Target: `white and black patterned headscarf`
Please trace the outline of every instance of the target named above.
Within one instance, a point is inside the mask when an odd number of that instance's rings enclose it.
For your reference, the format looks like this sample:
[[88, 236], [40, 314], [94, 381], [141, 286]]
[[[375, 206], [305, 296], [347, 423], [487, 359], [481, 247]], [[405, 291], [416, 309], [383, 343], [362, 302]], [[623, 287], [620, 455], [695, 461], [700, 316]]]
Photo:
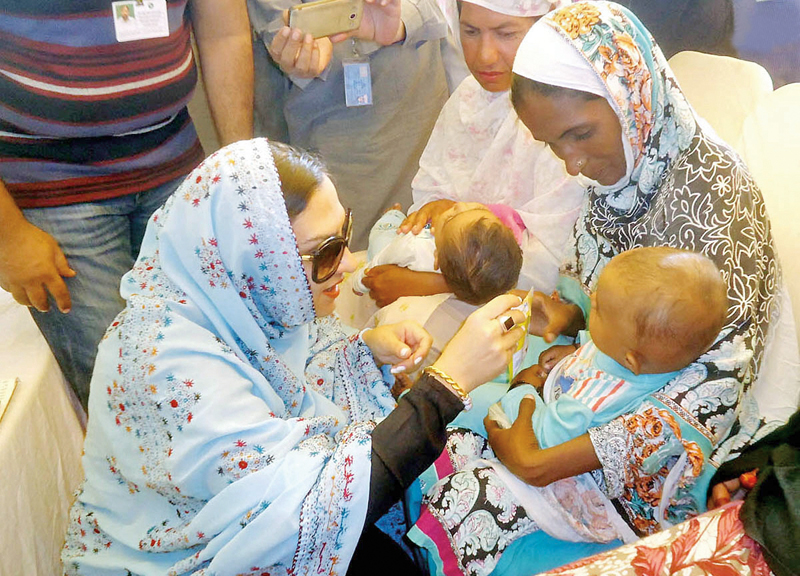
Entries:
[[[671, 439], [661, 428], [672, 427], [692, 461], [692, 450], [688, 446], [689, 428], [698, 431], [718, 447], [713, 458], [723, 459], [731, 447], [717, 445], [729, 433], [741, 435], [741, 428], [750, 427], [746, 437], [761, 426], [755, 406], [755, 415], [737, 417], [737, 407], [758, 373], [771, 320], [778, 314], [777, 298], [781, 280], [768, 219], [761, 194], [740, 158], [696, 117], [652, 37], [631, 12], [612, 2], [583, 2], [554, 11], [535, 24], [519, 48], [514, 67], [515, 73], [538, 82], [595, 93], [605, 97], [620, 119], [627, 163], [626, 175], [612, 187], [587, 182], [587, 201], [575, 227], [573, 250], [561, 272], [586, 295], [594, 288], [602, 268], [616, 254], [640, 246], [670, 246], [706, 254], [718, 265], [728, 285], [729, 311], [725, 337], [636, 413], [622, 418], [592, 435], [606, 438], [594, 443], [608, 480], [615, 461], [627, 511], [644, 533], [667, 521], [666, 506], [659, 513], [649, 507], [670, 482], [678, 494], [691, 483], [685, 479], [702, 475], [700, 452], [696, 450], [696, 466], [677, 483], [666, 480], [675, 461], [668, 453]], [[658, 462], [648, 462], [648, 455], [656, 452], [662, 455]], [[685, 513], [691, 513], [691, 505], [684, 501]]]

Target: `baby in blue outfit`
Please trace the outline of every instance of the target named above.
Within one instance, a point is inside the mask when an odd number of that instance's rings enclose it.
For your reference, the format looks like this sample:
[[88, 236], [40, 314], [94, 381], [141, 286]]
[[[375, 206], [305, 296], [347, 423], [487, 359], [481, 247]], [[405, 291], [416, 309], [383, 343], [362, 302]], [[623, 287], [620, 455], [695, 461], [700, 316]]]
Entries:
[[580, 333], [580, 347], [564, 346], [548, 353], [551, 362], [558, 361], [547, 377], [540, 396], [535, 386], [524, 382], [536, 379], [537, 365], [519, 374], [512, 389], [490, 411], [491, 417], [507, 427], [516, 419], [521, 399], [530, 393], [538, 402], [533, 417], [533, 428], [542, 449], [558, 445], [635, 408], [650, 394], [659, 390], [712, 345], [724, 324], [727, 314], [726, 285], [713, 262], [703, 255], [666, 247], [647, 247], [624, 252], [611, 260], [600, 275], [596, 290], [591, 296], [589, 331]]

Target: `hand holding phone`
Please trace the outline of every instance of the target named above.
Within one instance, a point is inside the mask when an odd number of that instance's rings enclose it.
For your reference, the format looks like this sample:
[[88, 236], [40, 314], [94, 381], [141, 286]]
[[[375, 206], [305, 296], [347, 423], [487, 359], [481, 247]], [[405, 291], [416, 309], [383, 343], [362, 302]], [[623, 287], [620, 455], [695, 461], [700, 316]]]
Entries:
[[[365, 40], [371, 40], [383, 45], [387, 45], [405, 39], [405, 28], [400, 16], [400, 9], [401, 0], [345, 0], [349, 2], [358, 1], [361, 5], [362, 17], [358, 26], [345, 32], [334, 33], [330, 36], [315, 37], [310, 31], [298, 26], [298, 21], [313, 28], [313, 24], [304, 23], [302, 19], [316, 20], [318, 15], [311, 18], [305, 16], [297, 20], [298, 16], [292, 17], [291, 12], [302, 13], [313, 3], [308, 3], [296, 6], [293, 10], [284, 12], [284, 17], [289, 25], [282, 28], [273, 38], [267, 49], [273, 60], [285, 74], [295, 77], [311, 79], [317, 77], [329, 65], [332, 55], [332, 43], [340, 42], [352, 36]], [[313, 30], [315, 34], [327, 33], [329, 30], [317, 28]], [[346, 12], [348, 21], [352, 12]], [[315, 13], [321, 9], [317, 8], [310, 13]], [[328, 0], [327, 4], [332, 4], [332, 0]]]
[[[388, 45], [405, 40], [405, 27], [401, 19], [401, 0], [365, 0], [364, 13], [361, 24], [356, 34], [358, 38], [376, 42], [382, 45]], [[335, 42], [340, 41], [335, 37], [331, 40]]]
[[401, 0], [319, 0], [319, 1], [296, 5], [288, 11], [287, 22], [290, 27], [299, 29], [303, 32], [311, 34], [314, 38], [329, 37], [333, 43], [340, 42], [352, 36], [363, 40], [372, 41], [382, 45], [388, 45], [401, 41], [405, 38], [405, 27], [401, 19]]
[[363, 0], [317, 0], [317, 1], [294, 5], [289, 11], [289, 26], [294, 29], [298, 29], [312, 36], [316, 39], [342, 33], [347, 33], [358, 29], [361, 23], [364, 7]]
[[283, 27], [274, 37], [268, 48], [271, 57], [284, 73], [295, 78], [314, 78], [324, 71], [332, 58], [332, 44], [329, 38], [325, 37], [314, 40], [310, 34], [305, 34], [300, 30], [293, 30], [288, 27]]

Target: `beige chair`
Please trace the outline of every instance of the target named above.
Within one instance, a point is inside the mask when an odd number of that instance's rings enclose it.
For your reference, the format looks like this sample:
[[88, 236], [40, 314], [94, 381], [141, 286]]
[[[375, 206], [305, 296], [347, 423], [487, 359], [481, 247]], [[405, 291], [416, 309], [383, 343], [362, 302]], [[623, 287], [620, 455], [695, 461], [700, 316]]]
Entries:
[[800, 360], [797, 356], [797, 344], [791, 336], [791, 319], [796, 333], [800, 338], [800, 231], [796, 223], [800, 209], [800, 90], [800, 84], [789, 84], [764, 97], [744, 122], [739, 148], [764, 196], [784, 274], [785, 290], [781, 300], [785, 311], [792, 307], [793, 317], [784, 312], [774, 324], [774, 338], [769, 353], [778, 361], [770, 363], [765, 355], [764, 365], [773, 369], [762, 368], [761, 377], [771, 385], [754, 391], [762, 414], [769, 419], [785, 420], [796, 410], [800, 399]]
[[772, 92], [773, 88], [772, 80], [767, 71], [756, 63], [729, 57], [690, 51], [676, 53], [669, 61], [671, 67], [687, 99], [699, 115], [707, 121], [720, 137], [740, 152], [737, 146], [741, 139], [742, 127], [745, 119], [756, 107], [761, 99]]
[[800, 217], [800, 83], [793, 83], [782, 87], [763, 98], [757, 108], [745, 121], [739, 148], [764, 196], [782, 263], [785, 279], [791, 295], [796, 325], [800, 328], [800, 227], [797, 222]]

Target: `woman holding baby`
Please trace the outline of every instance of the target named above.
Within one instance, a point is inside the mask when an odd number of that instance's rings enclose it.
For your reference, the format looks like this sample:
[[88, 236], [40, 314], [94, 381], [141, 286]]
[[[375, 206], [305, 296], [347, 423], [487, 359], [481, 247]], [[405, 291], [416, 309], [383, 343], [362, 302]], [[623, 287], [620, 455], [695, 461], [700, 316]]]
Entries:
[[[613, 502], [618, 514], [636, 536], [644, 536], [675, 524], [704, 510], [706, 489], [716, 467], [795, 412], [797, 393], [797, 340], [762, 197], [741, 159], [698, 118], [686, 100], [652, 37], [631, 12], [611, 2], [576, 3], [552, 12], [533, 25], [519, 47], [513, 68], [512, 101], [521, 121], [564, 162], [567, 172], [581, 181], [586, 195], [561, 272], [557, 297], [537, 294], [531, 331], [551, 342], [559, 335], [575, 336], [586, 325], [592, 292], [604, 267], [615, 255], [638, 247], [669, 246], [704, 254], [715, 263], [727, 285], [728, 311], [724, 328], [710, 350], [681, 371], [659, 391], [648, 396], [637, 409], [553, 449], [540, 450], [530, 425], [534, 401], [523, 399], [515, 425], [503, 431], [490, 421], [485, 423], [493, 453], [515, 475], [536, 487], [598, 468], [598, 485]], [[496, 574], [508, 569], [534, 573], [585, 555], [587, 548], [539, 533], [521, 539], [506, 549], [514, 564], [500, 560]], [[510, 536], [498, 529], [486, 548]], [[464, 456], [448, 446], [453, 461]]]
[[[457, 88], [442, 109], [420, 160], [419, 170], [412, 183], [413, 203], [400, 231], [419, 233], [424, 226], [458, 202], [481, 202], [500, 214], [513, 212], [521, 226], [520, 245], [524, 256], [519, 287], [551, 291], [555, 286], [566, 243], [584, 196], [582, 187], [565, 172], [563, 165], [541, 142], [535, 141], [517, 116], [510, 102], [511, 68], [519, 43], [536, 20], [555, 7], [568, 4], [570, 0], [465, 0], [459, 3], [460, 37], [466, 63], [471, 73]], [[399, 297], [430, 295], [451, 291], [441, 275], [388, 265], [371, 267], [364, 283], [379, 306], [387, 306]]]

